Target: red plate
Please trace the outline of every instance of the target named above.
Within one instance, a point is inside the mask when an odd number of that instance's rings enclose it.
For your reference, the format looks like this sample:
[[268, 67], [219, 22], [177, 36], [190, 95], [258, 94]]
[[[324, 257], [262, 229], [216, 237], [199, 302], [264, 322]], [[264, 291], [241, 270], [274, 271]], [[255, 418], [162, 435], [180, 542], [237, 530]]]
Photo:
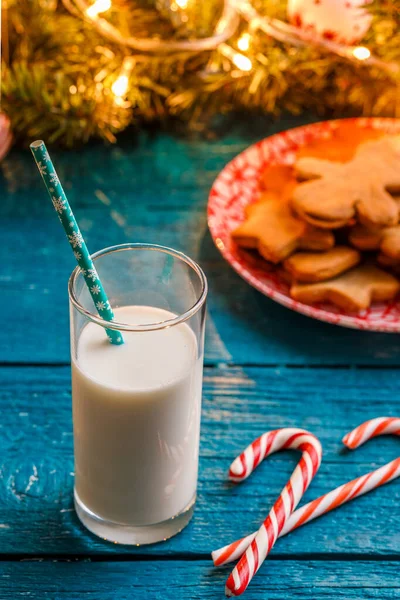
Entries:
[[[289, 130], [265, 139], [250, 147], [235, 158], [222, 170], [214, 183], [210, 193], [208, 207], [208, 223], [214, 242], [224, 257], [245, 280], [262, 293], [287, 307], [311, 317], [338, 325], [354, 328], [375, 331], [400, 332], [400, 299], [384, 303], [375, 303], [367, 310], [357, 313], [347, 313], [328, 303], [318, 304], [311, 306], [293, 300], [289, 295], [289, 287], [265, 261], [238, 247], [231, 237], [231, 232], [244, 220], [244, 207], [258, 198], [260, 174], [271, 164], [293, 164], [298, 149], [314, 140], [325, 138], [338, 121], [326, 121]], [[400, 119], [370, 118], [348, 119], [362, 128], [378, 129], [391, 134], [400, 133]]]

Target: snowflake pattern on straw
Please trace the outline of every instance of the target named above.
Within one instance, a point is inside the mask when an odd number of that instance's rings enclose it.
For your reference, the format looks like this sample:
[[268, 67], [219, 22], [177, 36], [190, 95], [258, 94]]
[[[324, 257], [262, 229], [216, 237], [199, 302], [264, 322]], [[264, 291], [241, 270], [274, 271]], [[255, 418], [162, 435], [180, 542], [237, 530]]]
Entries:
[[100, 311], [104, 310], [106, 309], [106, 305], [105, 302], [101, 301], [98, 301], [96, 304], [96, 308]]
[[[50, 183], [51, 183], [55, 185], [60, 185], [59, 179], [56, 173], [54, 172], [50, 174]], [[46, 166], [45, 168], [47, 168]]]
[[78, 261], [82, 258], [82, 254], [80, 252], [76, 251], [74, 251], [74, 255], [77, 261]]
[[37, 164], [39, 171], [42, 176], [47, 175], [46, 170], [47, 172], [47, 166], [43, 164], [42, 165], [42, 161], [38, 161]]
[[[117, 342], [120, 343], [122, 342], [122, 340], [121, 336], [118, 336], [116, 339]], [[112, 337], [110, 336], [112, 335], [107, 335], [108, 339], [112, 342], [114, 341]]]
[[87, 277], [93, 281], [94, 282], [98, 279], [98, 275], [96, 269], [94, 268], [88, 270]]
[[61, 196], [60, 195], [57, 199], [55, 196], [52, 196], [52, 199], [53, 205], [56, 211], [60, 214], [65, 210], [66, 210], [66, 200], [63, 200]]
[[82, 248], [83, 244], [83, 240], [82, 236], [80, 232], [75, 231], [70, 235], [68, 235], [68, 239], [73, 248], [77, 247]]
[[97, 295], [99, 294], [101, 290], [100, 291], [100, 287], [99, 285], [95, 285], [90, 288], [91, 293]]

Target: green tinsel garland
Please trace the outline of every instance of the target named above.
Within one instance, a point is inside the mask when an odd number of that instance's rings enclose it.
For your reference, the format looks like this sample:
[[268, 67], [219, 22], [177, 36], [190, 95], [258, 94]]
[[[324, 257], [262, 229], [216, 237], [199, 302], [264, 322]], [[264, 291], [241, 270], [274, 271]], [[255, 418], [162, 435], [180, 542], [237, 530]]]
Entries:
[[[196, 53], [177, 53], [163, 56], [135, 53], [136, 65], [130, 77], [126, 101], [117, 104], [111, 89], [112, 83], [118, 78], [123, 60], [129, 51], [104, 39], [91, 25], [72, 15], [56, 0], [8, 0], [7, 10], [3, 9], [2, 109], [10, 118], [16, 139], [25, 142], [40, 137], [69, 146], [93, 137], [101, 137], [110, 141], [130, 124], [162, 120], [172, 116], [182, 118], [191, 129], [200, 129], [216, 114], [239, 110], [268, 112], [313, 110], [320, 114], [350, 112], [357, 114], [397, 116], [400, 107], [398, 87], [400, 79], [361, 64], [357, 65], [310, 47], [295, 48], [278, 42], [260, 32], [254, 32], [251, 49], [253, 68], [248, 74], [234, 69], [218, 51]], [[138, 36], [182, 37], [211, 35], [222, 6], [220, 2], [196, 2], [181, 28], [169, 17], [168, 4], [161, 0], [151, 1], [114, 0], [112, 19], [114, 24]], [[400, 3], [379, 1], [369, 7], [374, 17], [371, 29], [363, 43], [376, 55], [388, 61], [400, 61]], [[285, 20], [286, 0], [260, 0], [254, 4], [261, 13]], [[247, 27], [243, 22], [238, 35]]]

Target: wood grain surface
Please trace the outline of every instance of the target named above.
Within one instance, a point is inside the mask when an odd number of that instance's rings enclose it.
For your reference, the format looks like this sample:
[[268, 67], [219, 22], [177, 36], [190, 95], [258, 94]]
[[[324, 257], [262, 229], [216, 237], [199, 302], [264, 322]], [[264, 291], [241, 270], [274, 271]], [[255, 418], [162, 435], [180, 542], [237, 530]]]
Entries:
[[[217, 570], [210, 567], [208, 561], [173, 561], [99, 562], [5, 562], [0, 564], [0, 597], [4, 600], [30, 599], [73, 600], [130, 600], [138, 598], [151, 598], [155, 600], [212, 600], [223, 597], [224, 582], [229, 572], [227, 568]], [[338, 597], [343, 600], [394, 599], [399, 597], [400, 589], [398, 577], [399, 563], [386, 561], [375, 562], [313, 561], [271, 560], [263, 565], [262, 570], [254, 579], [245, 596], [246, 600], [325, 600]]]
[[[199, 261], [209, 277], [209, 294], [198, 500], [193, 521], [182, 533], [166, 543], [137, 548], [112, 545], [83, 530], [71, 506], [74, 477], [69, 354], [67, 280], [75, 263], [28, 150], [14, 149], [0, 167], [0, 222], [1, 244], [0, 289], [2, 305], [0, 368], [0, 600], [30, 597], [73, 600], [222, 598], [227, 569], [213, 569], [209, 551], [258, 527], [298, 460], [295, 453], [280, 453], [267, 460], [248, 481], [238, 486], [226, 482], [229, 463], [255, 437], [268, 429], [287, 426], [305, 427], [320, 437], [325, 451], [322, 465], [304, 500], [309, 500], [398, 456], [400, 440], [382, 437], [351, 453], [341, 447], [342, 435], [365, 419], [381, 415], [400, 416], [400, 338], [396, 335], [352, 331], [314, 321], [281, 307], [249, 287], [225, 264], [209, 237], [205, 214], [208, 191], [218, 172], [233, 156], [261, 137], [309, 120], [292, 118], [272, 123], [255, 120], [236, 124], [225, 136], [211, 141], [182, 139], [166, 134], [141, 133], [135, 140], [125, 136], [115, 148], [94, 144], [72, 151], [54, 151], [52, 156], [91, 251], [126, 241], [156, 242], [183, 250]], [[333, 599], [398, 598], [400, 593], [398, 577], [400, 556], [400, 482], [394, 482], [293, 533], [278, 542], [269, 559], [245, 594], [250, 599]]]
[[[199, 494], [194, 519], [188, 528], [168, 543], [139, 549], [112, 545], [88, 533], [80, 526], [72, 507], [72, 492], [74, 477], [69, 367], [3, 367], [0, 371], [2, 384], [0, 437], [2, 441], [0, 493], [0, 546], [3, 553], [36, 555], [40, 552], [78, 555], [89, 554], [189, 554], [208, 556], [210, 551], [256, 528], [288, 478], [299, 456], [292, 452], [280, 453], [268, 459], [248, 481], [239, 485], [227, 483], [227, 471], [230, 463], [253, 438], [270, 429], [287, 426], [305, 427], [320, 437], [324, 450], [322, 466], [305, 497], [311, 499], [398, 456], [400, 440], [387, 437], [372, 441], [352, 453], [342, 448], [341, 439], [349, 429], [368, 418], [383, 414], [396, 414], [399, 370], [261, 368], [257, 367], [206, 368], [204, 379]], [[396, 555], [400, 558], [400, 534], [398, 529], [400, 497], [400, 482], [394, 482], [281, 539], [273, 551], [286, 556], [323, 554]], [[365, 520], [365, 512], [371, 515], [371, 520]]]
[[[393, 335], [346, 330], [309, 319], [280, 306], [251, 288], [225, 263], [211, 240], [206, 221], [207, 193], [219, 171], [231, 158], [250, 144], [276, 130], [291, 126], [291, 122], [247, 131], [245, 126], [218, 141], [184, 141], [165, 135], [140, 135], [135, 143], [128, 139], [119, 147], [92, 146], [78, 151], [52, 152], [53, 159], [91, 252], [107, 246], [132, 241], [158, 243], [182, 250], [200, 262], [207, 275], [210, 284], [206, 353], [207, 364], [218, 362], [232, 364], [324, 364], [339, 365], [356, 364], [373, 365], [400, 364], [400, 337]], [[69, 362], [67, 280], [76, 264], [29, 151], [14, 150], [4, 162], [0, 182], [1, 247], [5, 258], [1, 265], [0, 290], [7, 317], [1, 328], [6, 339], [12, 339], [12, 344], [0, 345], [0, 362], [16, 363], [44, 362], [56, 364]]]

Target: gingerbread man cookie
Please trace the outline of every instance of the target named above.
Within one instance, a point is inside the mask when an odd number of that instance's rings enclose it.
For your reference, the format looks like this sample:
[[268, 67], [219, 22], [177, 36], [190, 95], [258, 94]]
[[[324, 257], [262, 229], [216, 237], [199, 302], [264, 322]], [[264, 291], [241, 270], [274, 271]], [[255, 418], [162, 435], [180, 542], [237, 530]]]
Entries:
[[300, 158], [296, 164], [296, 171], [301, 179], [312, 179], [296, 187], [293, 192], [292, 204], [297, 214], [311, 224], [330, 229], [341, 227], [351, 222], [354, 218], [369, 227], [383, 227], [395, 225], [399, 219], [399, 210], [398, 205], [389, 192], [397, 192], [400, 188], [400, 136], [388, 136], [375, 140], [366, 142], [359, 147], [353, 159], [345, 163], [340, 163], [314, 158]]

